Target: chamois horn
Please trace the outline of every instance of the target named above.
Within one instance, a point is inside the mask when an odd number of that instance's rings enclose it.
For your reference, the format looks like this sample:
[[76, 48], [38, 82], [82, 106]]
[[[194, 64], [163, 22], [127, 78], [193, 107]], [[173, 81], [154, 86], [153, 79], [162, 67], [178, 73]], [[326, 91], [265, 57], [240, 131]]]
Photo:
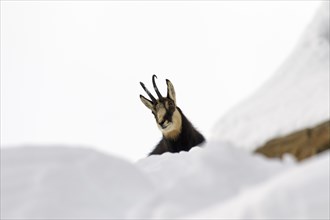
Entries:
[[156, 83], [155, 82], [155, 78], [156, 78], [158, 77], [154, 74], [152, 77], [153, 86], [155, 91], [156, 91], [157, 95], [159, 98], [160, 99], [162, 99], [163, 98], [157, 87]]
[[158, 103], [157, 102], [153, 95], [152, 95], [142, 82], [140, 82], [140, 84], [144, 90], [148, 95], [151, 99], [154, 104]]

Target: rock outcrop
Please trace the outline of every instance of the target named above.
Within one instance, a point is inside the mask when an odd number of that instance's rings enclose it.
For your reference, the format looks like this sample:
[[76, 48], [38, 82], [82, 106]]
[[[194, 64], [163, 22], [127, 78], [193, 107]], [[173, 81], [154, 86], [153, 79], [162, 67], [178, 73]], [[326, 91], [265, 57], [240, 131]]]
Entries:
[[256, 153], [260, 153], [270, 158], [275, 157], [281, 158], [284, 154], [288, 153], [294, 156], [299, 161], [312, 156], [316, 154], [324, 151], [330, 149], [330, 121], [326, 121], [314, 127], [301, 130], [282, 137], [276, 138], [269, 141], [255, 151]]

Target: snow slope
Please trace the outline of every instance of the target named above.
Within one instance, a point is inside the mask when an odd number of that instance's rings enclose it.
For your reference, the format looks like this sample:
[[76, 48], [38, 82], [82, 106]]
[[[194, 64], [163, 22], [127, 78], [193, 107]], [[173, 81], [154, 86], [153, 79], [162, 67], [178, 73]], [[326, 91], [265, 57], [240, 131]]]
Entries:
[[329, 177], [329, 151], [300, 163], [296, 163], [289, 155], [282, 160], [271, 160], [242, 149], [252, 149], [267, 139], [329, 118], [329, 20], [328, 2], [323, 5], [314, 21], [306, 31], [305, 36], [287, 62], [271, 80], [252, 97], [244, 102], [218, 122], [213, 139], [202, 148], [197, 148], [176, 154], [167, 153], [159, 156], [152, 156], [141, 160], [135, 164], [87, 148], [77, 147], [31, 147], [1, 148], [1, 209], [0, 218], [5, 219], [117, 219], [128, 218], [132, 219], [165, 218], [202, 219], [207, 218], [248, 219], [309, 219], [329, 219]]
[[260, 146], [266, 141], [272, 138], [292, 132], [309, 126], [313, 126], [324, 121], [329, 120], [329, 102], [330, 98], [329, 89], [330, 88], [329, 71], [329, 2], [324, 2], [322, 6], [317, 12], [314, 19], [306, 30], [303, 36], [293, 52], [275, 74], [272, 78], [250, 97], [233, 108], [222, 118], [217, 122], [211, 139], [228, 142], [235, 145], [249, 150], [253, 150]]
[[330, 196], [329, 167], [329, 153], [325, 153], [319, 157], [306, 162], [275, 177], [268, 180], [263, 183], [250, 188], [235, 196], [224, 203], [219, 204], [188, 217], [190, 219], [329, 219]]
[[199, 210], [224, 201], [238, 194], [247, 188], [264, 181], [270, 178], [278, 173], [288, 169], [292, 166], [292, 160], [288, 160], [285, 164], [278, 161], [269, 161], [259, 155], [254, 155], [237, 148], [219, 143], [208, 143], [205, 149], [196, 148], [188, 153], [184, 152], [177, 154], [166, 154], [163, 156], [156, 156], [148, 158], [138, 162], [138, 166], [146, 173], [160, 190], [157, 194], [144, 204], [140, 204], [131, 214], [130, 217], [143, 219], [150, 218], [159, 218], [163, 219], [172, 218], [176, 218], [188, 215], [194, 211]]
[[292, 158], [288, 157], [284, 161], [270, 160], [261, 156], [248, 153], [237, 148], [219, 143], [209, 143], [205, 149], [197, 148], [188, 153], [168, 154], [150, 157], [142, 160], [135, 166], [126, 161], [83, 148], [55, 147], [51, 148], [35, 147], [9, 148], [1, 150], [1, 219], [117, 219], [128, 218], [132, 219], [165, 218], [216, 218], [220, 217], [240, 219], [251, 218], [314, 218], [318, 217], [324, 219], [329, 218], [329, 151], [319, 157], [314, 158], [302, 164], [296, 164]]
[[63, 147], [54, 146], [49, 148], [37, 147], [25, 147], [9, 149], [1, 149], [1, 219], [62, 219], [75, 219], [82, 218], [89, 219], [112, 218], [123, 218], [127, 210], [152, 194], [154, 187], [143, 174], [135, 166], [117, 158], [97, 152], [91, 149]]
[[108, 155], [104, 155], [89, 149], [56, 147], [52, 148], [25, 147], [12, 149], [4, 149], [1, 153], [1, 218], [25, 218], [36, 219], [59, 218], [122, 218], [126, 217], [137, 218], [160, 218], [179, 217], [229, 198], [245, 188], [261, 182], [281, 171], [290, 168], [293, 163], [281, 163], [277, 161], [270, 162], [266, 159], [229, 146], [217, 147], [209, 145], [207, 149], [195, 149], [191, 152], [150, 157], [139, 162], [136, 167], [129, 163]]

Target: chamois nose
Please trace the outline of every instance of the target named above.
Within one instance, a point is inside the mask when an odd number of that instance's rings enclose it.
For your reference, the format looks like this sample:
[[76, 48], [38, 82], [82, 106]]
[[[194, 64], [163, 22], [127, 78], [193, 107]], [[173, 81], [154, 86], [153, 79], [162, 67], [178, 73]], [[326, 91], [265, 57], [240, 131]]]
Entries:
[[161, 121], [159, 124], [163, 129], [166, 128], [165, 121], [165, 120]]

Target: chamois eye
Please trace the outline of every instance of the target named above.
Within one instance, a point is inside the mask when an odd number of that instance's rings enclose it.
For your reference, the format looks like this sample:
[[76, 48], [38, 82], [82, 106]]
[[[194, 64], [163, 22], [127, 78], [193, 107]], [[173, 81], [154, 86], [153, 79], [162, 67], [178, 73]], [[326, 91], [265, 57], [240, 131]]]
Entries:
[[170, 108], [171, 107], [175, 106], [174, 105], [174, 104], [171, 100], [169, 103]]

